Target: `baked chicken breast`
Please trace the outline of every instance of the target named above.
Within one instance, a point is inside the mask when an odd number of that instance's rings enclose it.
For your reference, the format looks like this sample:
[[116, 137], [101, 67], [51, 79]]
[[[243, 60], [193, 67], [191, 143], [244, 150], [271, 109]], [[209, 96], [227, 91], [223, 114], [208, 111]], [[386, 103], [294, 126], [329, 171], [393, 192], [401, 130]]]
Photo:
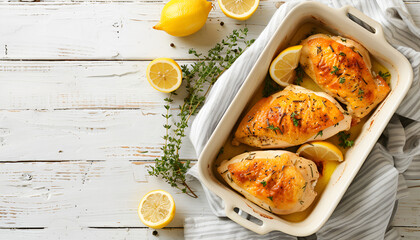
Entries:
[[351, 124], [351, 116], [347, 115], [340, 105], [332, 97], [325, 93], [319, 92], [314, 92], [298, 86], [290, 85], [282, 91], [274, 94], [257, 102], [241, 121], [235, 134], [232, 144], [237, 146], [241, 143], [260, 148], [284, 148], [297, 145], [314, 140], [322, 140], [330, 137], [341, 131], [349, 129]]
[[328, 36], [324, 34], [315, 34], [302, 41], [302, 50], [300, 62], [305, 72], [326, 92], [347, 106], [347, 110], [353, 117], [353, 121], [357, 122], [366, 115], [387, 96], [390, 90], [389, 86], [382, 77], [378, 76], [374, 77], [371, 72], [371, 63], [368, 51], [360, 44], [350, 39], [337, 36]]
[[315, 163], [290, 152], [279, 150], [275, 151], [260, 151], [245, 153], [228, 160], [223, 161], [217, 170], [228, 184], [234, 189], [242, 194], [249, 200], [269, 211], [276, 214], [288, 214], [305, 210], [313, 201], [317, 194], [314, 190], [319, 174]]

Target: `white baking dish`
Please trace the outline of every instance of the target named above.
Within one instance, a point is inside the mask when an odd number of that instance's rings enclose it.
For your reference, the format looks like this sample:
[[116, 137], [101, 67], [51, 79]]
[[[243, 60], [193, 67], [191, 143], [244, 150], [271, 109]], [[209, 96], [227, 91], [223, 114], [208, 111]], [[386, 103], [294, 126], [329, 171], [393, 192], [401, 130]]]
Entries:
[[[259, 234], [263, 234], [276, 230], [296, 236], [307, 236], [319, 230], [331, 215], [387, 124], [406, 94], [411, 84], [413, 76], [411, 65], [405, 57], [390, 45], [385, 39], [380, 25], [353, 7], [347, 6], [340, 9], [334, 9], [316, 2], [303, 2], [290, 11], [267, 45], [236, 96], [215, 130], [199, 158], [198, 167], [202, 182], [214, 193], [223, 199], [225, 203], [225, 210], [228, 217], [243, 226]], [[308, 22], [314, 22], [343, 36], [354, 39], [366, 47], [372, 56], [389, 70], [391, 74], [391, 91], [387, 97], [378, 107], [363, 127], [362, 132], [356, 140], [354, 145], [345, 155], [345, 161], [337, 167], [331, 179], [312, 212], [305, 220], [296, 223], [287, 221], [263, 209], [251, 202], [216, 178], [214, 168], [214, 162], [219, 151], [231, 133], [243, 110], [261, 84], [263, 83], [271, 61], [279, 51], [285, 48], [293, 35], [300, 26]], [[236, 207], [261, 220], [262, 224], [258, 225], [242, 217], [235, 212]], [[372, 29], [369, 31], [349, 18], [352, 14]]]

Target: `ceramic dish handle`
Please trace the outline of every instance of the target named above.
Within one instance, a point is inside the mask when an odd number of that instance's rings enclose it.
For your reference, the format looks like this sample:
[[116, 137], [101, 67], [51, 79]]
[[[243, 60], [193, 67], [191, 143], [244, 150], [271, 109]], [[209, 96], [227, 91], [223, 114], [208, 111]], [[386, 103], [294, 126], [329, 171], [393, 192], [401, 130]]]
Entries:
[[355, 24], [359, 25], [364, 28], [368, 31], [375, 35], [379, 35], [377, 36], [382, 37], [384, 36], [382, 27], [378, 22], [367, 16], [359, 10], [351, 6], [346, 6], [340, 9], [340, 10], [344, 12], [344, 13], [349, 19], [353, 24]]
[[[240, 207], [233, 204], [229, 202], [229, 203], [225, 201], [225, 212], [228, 218], [232, 219], [234, 221], [244, 227], [259, 234], [265, 234], [269, 232], [274, 230], [269, 227], [265, 222], [268, 219], [263, 219], [251, 209], [248, 207]], [[263, 224], [259, 225], [243, 217], [238, 213], [234, 210], [236, 208], [249, 214], [260, 220]], [[247, 211], [242, 210], [247, 208]]]

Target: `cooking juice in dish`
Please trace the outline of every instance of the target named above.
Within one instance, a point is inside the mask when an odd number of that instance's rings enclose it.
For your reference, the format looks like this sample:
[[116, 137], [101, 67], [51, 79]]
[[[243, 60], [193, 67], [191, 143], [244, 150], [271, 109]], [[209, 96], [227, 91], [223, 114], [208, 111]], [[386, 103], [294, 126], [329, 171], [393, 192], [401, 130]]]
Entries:
[[[283, 89], [276, 85], [274, 81], [270, 79], [268, 72], [265, 82], [256, 92], [239, 119], [230, 136], [220, 151], [216, 161], [216, 166], [223, 160], [229, 159], [244, 152], [255, 151], [259, 151], [263, 150], [243, 144], [236, 146], [232, 146], [233, 135], [237, 128], [240, 121], [244, 116], [263, 96], [263, 92], [267, 90], [267, 86], [275, 87], [279, 91]], [[334, 161], [316, 161], [316, 162], [320, 176], [317, 182], [315, 189], [317, 196], [311, 205], [305, 211], [284, 215], [277, 215], [287, 221], [296, 222], [302, 221], [312, 212], [329, 181], [331, 176], [336, 168], [341, 163]], [[330, 32], [312, 23], [306, 23], [296, 32], [289, 44], [286, 48], [290, 46], [299, 45], [301, 41], [311, 35], [319, 33], [334, 35]], [[359, 135], [364, 124], [374, 111], [362, 119], [357, 125], [351, 127], [348, 133], [350, 133], [350, 138], [347, 140], [355, 140]], [[315, 91], [322, 91], [312, 79], [302, 71], [303, 73], [303, 77], [300, 85], [305, 88]], [[374, 58], [370, 55], [373, 72], [377, 73], [380, 71], [384, 73], [390, 72]], [[333, 144], [341, 150], [344, 156], [348, 149], [344, 148], [340, 145], [340, 140], [338, 134], [328, 139], [324, 140]], [[296, 152], [299, 146], [285, 148], [284, 150], [292, 152]], [[390, 76], [385, 79], [389, 84]]]

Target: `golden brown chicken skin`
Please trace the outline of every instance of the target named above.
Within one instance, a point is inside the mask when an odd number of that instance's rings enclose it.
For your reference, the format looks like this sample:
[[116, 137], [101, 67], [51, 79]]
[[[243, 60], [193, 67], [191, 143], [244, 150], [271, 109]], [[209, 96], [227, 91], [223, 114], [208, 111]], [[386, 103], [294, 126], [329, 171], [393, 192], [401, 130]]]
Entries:
[[218, 170], [229, 184], [250, 200], [270, 211], [277, 214], [287, 214], [304, 210], [311, 204], [317, 195], [314, 188], [319, 175], [317, 168], [314, 162], [300, 157], [295, 154], [284, 151], [260, 151], [240, 155], [229, 161], [225, 161]]
[[[288, 86], [286, 89], [269, 97], [261, 99], [246, 115], [240, 123], [234, 137], [233, 144], [236, 145], [243, 143], [251, 146], [263, 148], [280, 148], [298, 145], [310, 140], [322, 140], [350, 127], [349, 116], [346, 116], [346, 121], [344, 121], [345, 117], [341, 108], [335, 100], [323, 93], [316, 93], [297, 86]], [[325, 134], [322, 131], [332, 126], [332, 130]]]
[[378, 75], [375, 79], [372, 75], [369, 54], [365, 48], [353, 40], [340, 37], [330, 37], [324, 34], [318, 34], [309, 37], [302, 42], [303, 47], [300, 62], [307, 74], [325, 91], [345, 104], [349, 112], [354, 118], [356, 122], [365, 116], [378, 104], [386, 97], [390, 89], [386, 82]]

